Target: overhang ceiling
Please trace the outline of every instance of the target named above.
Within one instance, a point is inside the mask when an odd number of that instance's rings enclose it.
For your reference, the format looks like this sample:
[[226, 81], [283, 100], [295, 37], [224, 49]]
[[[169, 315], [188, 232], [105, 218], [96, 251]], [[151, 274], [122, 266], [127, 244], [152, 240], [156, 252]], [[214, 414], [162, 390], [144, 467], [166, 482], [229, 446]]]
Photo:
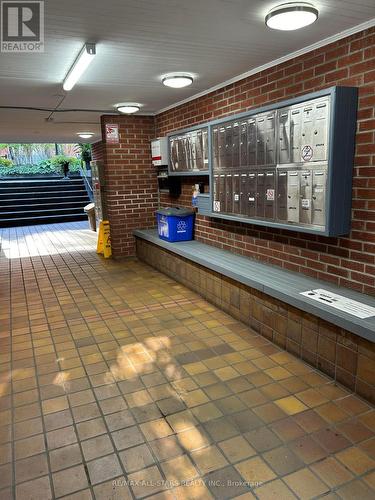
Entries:
[[[53, 114], [53, 121], [47, 122], [48, 111], [0, 110], [0, 142], [76, 142], [78, 131], [89, 130], [95, 132], [93, 142], [100, 138], [99, 119], [104, 110], [113, 110], [113, 104], [127, 101], [143, 103], [142, 113], [152, 114], [239, 75], [346, 30], [350, 30], [363, 23], [374, 24], [375, 12], [375, 0], [311, 0], [319, 8], [320, 18], [315, 24], [295, 32], [270, 31], [264, 24], [264, 16], [272, 7], [284, 2], [260, 0], [46, 0], [45, 5], [45, 53], [0, 53], [0, 106], [19, 106], [49, 108], [69, 109], [97, 110], [97, 112], [73, 112]], [[62, 89], [62, 81], [85, 42], [97, 42], [97, 55], [91, 65], [73, 90], [66, 94]], [[197, 75], [193, 85], [185, 89], [171, 89], [163, 86], [160, 81], [161, 74], [176, 71], [185, 71]]]

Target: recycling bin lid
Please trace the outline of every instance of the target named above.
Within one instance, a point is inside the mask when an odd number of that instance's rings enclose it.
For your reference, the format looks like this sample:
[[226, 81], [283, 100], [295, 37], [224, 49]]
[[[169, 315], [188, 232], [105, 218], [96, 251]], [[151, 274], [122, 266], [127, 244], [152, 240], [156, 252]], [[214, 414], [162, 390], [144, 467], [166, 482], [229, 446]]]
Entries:
[[169, 208], [161, 209], [157, 210], [156, 214], [167, 216], [187, 216], [191, 215], [195, 213], [194, 210], [188, 208], [178, 207], [167, 207]]

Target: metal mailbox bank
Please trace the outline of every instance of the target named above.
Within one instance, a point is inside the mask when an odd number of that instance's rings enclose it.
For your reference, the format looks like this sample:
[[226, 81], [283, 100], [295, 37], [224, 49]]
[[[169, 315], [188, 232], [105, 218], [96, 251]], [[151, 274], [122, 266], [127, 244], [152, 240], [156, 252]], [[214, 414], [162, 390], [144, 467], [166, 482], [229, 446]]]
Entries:
[[[355, 143], [357, 99], [357, 89], [348, 87], [334, 87], [206, 124], [209, 136], [208, 170], [210, 175], [210, 195], [209, 204], [198, 204], [199, 212], [212, 217], [236, 220], [253, 224], [290, 229], [297, 231], [333, 236], [346, 234], [350, 231], [353, 163]], [[172, 145], [171, 158], [177, 158]], [[169, 138], [170, 144], [174, 144], [175, 136]]]

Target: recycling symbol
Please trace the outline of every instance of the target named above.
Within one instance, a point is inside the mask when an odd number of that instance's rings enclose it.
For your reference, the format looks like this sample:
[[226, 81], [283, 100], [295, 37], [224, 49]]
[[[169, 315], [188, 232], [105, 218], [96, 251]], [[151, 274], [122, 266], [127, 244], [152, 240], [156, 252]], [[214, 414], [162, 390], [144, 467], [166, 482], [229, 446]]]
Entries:
[[181, 220], [177, 223], [177, 231], [180, 232], [185, 232], [187, 229], [187, 223], [185, 221]]

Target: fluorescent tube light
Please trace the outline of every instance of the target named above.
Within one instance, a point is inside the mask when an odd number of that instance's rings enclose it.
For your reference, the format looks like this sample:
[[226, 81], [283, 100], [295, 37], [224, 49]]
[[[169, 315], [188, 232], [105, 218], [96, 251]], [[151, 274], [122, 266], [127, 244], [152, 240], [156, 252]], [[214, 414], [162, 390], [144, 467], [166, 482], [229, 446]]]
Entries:
[[80, 78], [91, 62], [95, 56], [96, 52], [96, 47], [94, 43], [86, 43], [83, 47], [74, 63], [70, 69], [63, 83], [63, 89], [66, 91], [70, 91], [74, 86]]

